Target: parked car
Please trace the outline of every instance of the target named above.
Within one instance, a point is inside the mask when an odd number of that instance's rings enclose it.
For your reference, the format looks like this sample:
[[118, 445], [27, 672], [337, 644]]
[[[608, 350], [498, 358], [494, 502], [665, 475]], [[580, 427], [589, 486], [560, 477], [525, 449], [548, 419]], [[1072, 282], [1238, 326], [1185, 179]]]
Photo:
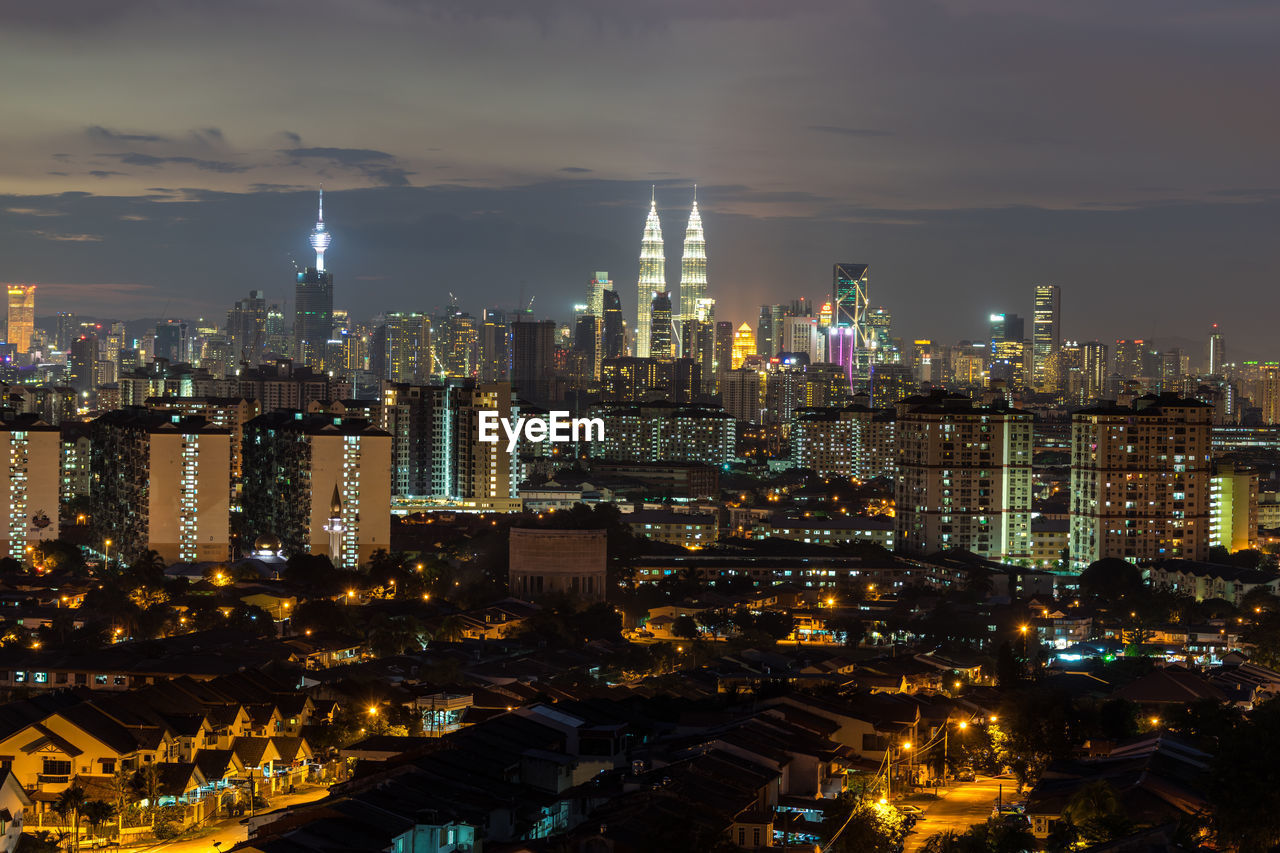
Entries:
[[976, 773], [970, 768], [958, 770], [955, 776], [956, 781], [961, 782], [972, 782], [976, 781]]

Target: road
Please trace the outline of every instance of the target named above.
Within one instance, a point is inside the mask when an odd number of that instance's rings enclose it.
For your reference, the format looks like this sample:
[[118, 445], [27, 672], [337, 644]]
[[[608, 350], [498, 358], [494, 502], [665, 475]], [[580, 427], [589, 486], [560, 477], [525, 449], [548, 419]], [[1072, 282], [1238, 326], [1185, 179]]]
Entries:
[[[179, 839], [169, 842], [156, 843], [134, 848], [120, 847], [121, 852], [152, 853], [211, 853], [228, 850], [247, 839], [246, 817], [225, 819], [209, 825], [199, 837]], [[295, 794], [275, 796], [271, 798], [269, 811], [319, 800], [328, 794], [328, 787], [314, 787]]]
[[961, 834], [974, 824], [984, 822], [989, 817], [1001, 786], [1006, 802], [1015, 799], [1016, 783], [1011, 779], [980, 776], [974, 782], [954, 784], [951, 788], [942, 789], [938, 800], [907, 797], [898, 804], [912, 804], [920, 806], [924, 811], [924, 818], [915, 825], [913, 833], [906, 838], [905, 853], [917, 853], [931, 835], [950, 830]]

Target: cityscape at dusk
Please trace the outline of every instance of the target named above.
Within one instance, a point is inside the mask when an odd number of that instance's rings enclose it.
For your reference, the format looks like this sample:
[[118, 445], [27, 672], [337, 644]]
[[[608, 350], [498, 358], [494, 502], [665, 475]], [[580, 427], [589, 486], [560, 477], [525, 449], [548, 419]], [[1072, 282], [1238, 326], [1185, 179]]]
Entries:
[[0, 151], [0, 459], [0, 853], [91, 850], [240, 853], [1024, 853], [1249, 853], [1280, 850], [1280, 416], [1278, 119], [1280, 8], [1250, 0], [1021, 4], [1006, 0], [635, 0], [277, 0], [61, 0], [0, 7]]

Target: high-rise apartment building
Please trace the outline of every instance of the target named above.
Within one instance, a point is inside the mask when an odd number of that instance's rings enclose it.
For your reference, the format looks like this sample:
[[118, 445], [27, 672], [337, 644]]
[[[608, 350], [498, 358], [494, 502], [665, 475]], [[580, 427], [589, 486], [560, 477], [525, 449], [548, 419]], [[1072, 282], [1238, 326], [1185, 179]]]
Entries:
[[480, 331], [473, 316], [460, 310], [456, 305], [450, 305], [446, 313], [434, 327], [440, 330], [433, 360], [436, 371], [450, 378], [474, 378], [477, 372]]
[[[391, 435], [361, 420], [326, 414], [305, 414], [299, 411], [278, 410], [257, 417], [245, 424], [243, 509], [245, 525], [252, 540], [262, 535], [278, 536], [286, 554], [309, 553], [328, 556], [337, 567], [352, 569], [368, 561], [374, 551], [390, 548]], [[338, 514], [334, 516], [334, 490], [338, 491]], [[337, 533], [337, 553], [332, 549], [332, 533]]]
[[895, 440], [895, 415], [892, 409], [877, 410], [862, 405], [852, 404], [844, 406], [799, 409], [794, 414], [791, 427], [792, 461], [796, 467], [811, 470], [823, 477], [851, 478], [861, 480], [896, 476], [897, 454]]
[[1043, 284], [1035, 286], [1034, 293], [1032, 346], [1033, 365], [1032, 372], [1032, 385], [1039, 390], [1058, 390], [1050, 381], [1050, 369], [1052, 356], [1058, 351], [1061, 345], [1060, 304], [1060, 288], [1056, 285]]
[[53, 540], [59, 537], [59, 519], [62, 453], [61, 430], [32, 414], [17, 416], [0, 424], [0, 459], [4, 460], [7, 476], [0, 479], [0, 509], [3, 513], [4, 530], [0, 535], [0, 554], [27, 563], [26, 547], [42, 540]]
[[765, 380], [761, 371], [751, 368], [741, 367], [722, 372], [720, 376], [720, 394], [723, 407], [735, 420], [756, 423], [762, 422], [762, 408], [764, 403]]
[[641, 250], [637, 294], [636, 357], [646, 357], [650, 356], [651, 330], [651, 306], [655, 293], [666, 292], [665, 269], [665, 257], [662, 233], [656, 206], [656, 193], [651, 198], [651, 206], [645, 223]]
[[111, 556], [126, 563], [153, 549], [166, 563], [222, 561], [230, 557], [231, 439], [230, 430], [214, 427], [206, 419], [135, 408], [108, 412], [91, 422], [90, 511], [96, 541], [112, 540]]
[[963, 549], [990, 559], [1013, 562], [1030, 559], [1031, 547], [1030, 517], [1032, 481], [1033, 415], [1003, 408], [974, 407], [968, 397], [937, 392], [929, 396], [904, 400], [896, 425], [899, 452], [896, 494], [896, 529], [899, 546], [910, 553], [927, 554], [946, 549]]
[[22, 354], [30, 351], [35, 319], [35, 285], [10, 284], [7, 288], [7, 329], [6, 342], [14, 346], [17, 353]]
[[1083, 380], [1083, 395], [1081, 402], [1088, 403], [1099, 400], [1104, 391], [1108, 374], [1108, 358], [1107, 345], [1097, 341], [1091, 341], [1081, 345], [1081, 353]]
[[1258, 545], [1259, 475], [1257, 469], [1222, 461], [1215, 466], [1210, 482], [1210, 512], [1209, 547], [1224, 547], [1230, 552], [1254, 549]]
[[616, 461], [658, 462], [695, 462], [718, 466], [727, 465], [735, 457], [736, 427], [734, 419], [718, 406], [683, 406], [675, 403], [655, 402], [636, 406], [618, 405], [603, 405], [592, 409], [591, 415], [602, 418], [605, 424], [605, 440], [590, 442], [589, 453], [594, 458]]
[[1131, 407], [1103, 404], [1077, 412], [1072, 416], [1072, 443], [1070, 541], [1071, 566], [1081, 570], [1100, 558], [1115, 557], [1135, 561], [1171, 558], [1205, 559], [1209, 544], [1212, 406], [1197, 400], [1180, 398], [1175, 394], [1141, 396]]

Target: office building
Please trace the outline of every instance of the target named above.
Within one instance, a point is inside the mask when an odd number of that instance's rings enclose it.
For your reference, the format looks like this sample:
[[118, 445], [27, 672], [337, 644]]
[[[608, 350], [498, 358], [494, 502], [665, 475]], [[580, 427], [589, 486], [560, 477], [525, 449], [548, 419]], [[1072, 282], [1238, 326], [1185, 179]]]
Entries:
[[1219, 330], [1218, 324], [1214, 323], [1212, 329], [1208, 343], [1207, 359], [1208, 375], [1223, 375], [1225, 363], [1225, 342], [1223, 334]]
[[7, 306], [7, 329], [6, 342], [14, 347], [17, 354], [25, 354], [30, 350], [34, 328], [35, 314], [35, 285], [9, 284], [7, 290], [8, 299]]
[[510, 324], [512, 353], [511, 380], [521, 398], [543, 406], [553, 399], [554, 374], [554, 343], [555, 323], [549, 320], [539, 321], [518, 318]]
[[431, 327], [430, 318], [424, 314], [413, 312], [407, 313], [395, 312], [386, 315], [375, 339], [378, 345], [379, 362], [382, 369], [375, 371], [379, 377], [396, 383], [423, 384], [429, 381], [434, 371], [432, 356]]
[[172, 364], [187, 364], [191, 362], [190, 342], [188, 324], [181, 320], [168, 320], [156, 325], [153, 350], [153, 359], [158, 360], [162, 359]]
[[723, 407], [735, 420], [760, 423], [762, 419], [762, 408], [764, 404], [764, 376], [761, 371], [751, 368], [742, 367], [721, 372], [720, 377], [720, 394]]
[[447, 378], [475, 378], [479, 353], [480, 330], [473, 316], [460, 310], [456, 304], [451, 304], [444, 315], [432, 326], [439, 331], [433, 362], [437, 373]]
[[756, 346], [755, 352], [767, 359], [774, 356], [783, 349], [783, 326], [784, 320], [788, 315], [787, 306], [779, 304], [775, 305], [761, 305], [755, 338]]
[[678, 322], [681, 328], [685, 322], [694, 319], [706, 320], [700, 304], [707, 296], [708, 283], [706, 246], [703, 226], [697, 203], [695, 186], [693, 200], [685, 237], [682, 254]]
[[267, 335], [267, 307], [263, 291], [250, 291], [246, 298], [237, 300], [227, 317], [227, 336], [230, 341], [235, 367], [244, 362], [251, 366], [260, 363], [268, 346]]
[[258, 416], [245, 425], [243, 508], [244, 525], [251, 541], [264, 534], [278, 537], [286, 554], [310, 553], [328, 556], [336, 567], [353, 569], [367, 562], [374, 551], [390, 548], [391, 436], [359, 419], [345, 419], [341, 416], [280, 410]]
[[730, 362], [727, 369], [735, 370], [740, 369], [749, 356], [756, 354], [757, 346], [755, 336], [748, 323], [743, 322], [734, 333], [731, 349]]
[[899, 449], [896, 491], [896, 529], [899, 546], [909, 553], [925, 554], [959, 548], [993, 560], [1016, 562], [1031, 559], [1030, 517], [1032, 477], [1033, 418], [1031, 414], [1002, 408], [974, 407], [968, 397], [937, 392], [929, 396], [910, 398], [902, 402], [895, 429]]
[[1038, 390], [1057, 390], [1056, 376], [1050, 377], [1052, 356], [1061, 348], [1060, 307], [1060, 289], [1057, 285], [1042, 284], [1035, 286], [1034, 294], [1032, 345], [1032, 386]]
[[230, 557], [231, 431], [213, 426], [203, 418], [132, 408], [107, 412], [91, 423], [91, 463], [90, 515], [96, 542], [112, 541], [110, 556], [126, 564], [152, 549], [167, 563], [223, 561]]
[[603, 310], [602, 329], [602, 358], [616, 358], [626, 354], [626, 334], [620, 297], [618, 293], [612, 290], [607, 290], [602, 295]]
[[1212, 405], [1164, 393], [1137, 398], [1131, 407], [1103, 403], [1072, 415], [1071, 518], [1070, 561], [1079, 571], [1100, 558], [1116, 557], [1136, 562], [1169, 558], [1206, 559], [1209, 541]]
[[482, 323], [480, 329], [480, 366], [478, 379], [483, 382], [508, 381], [510, 374], [510, 330], [505, 312], [493, 309], [484, 309], [482, 317]]
[[828, 343], [828, 360], [843, 366], [851, 390], [865, 387], [869, 378], [872, 348], [871, 331], [867, 321], [869, 292], [869, 266], [865, 264], [838, 263], [833, 266], [833, 314]]
[[651, 206], [645, 224], [641, 249], [637, 296], [636, 357], [649, 357], [652, 337], [650, 311], [655, 294], [666, 292], [665, 269], [665, 257], [661, 227], [656, 207], [656, 189], [651, 196]]
[[672, 306], [670, 294], [665, 292], [654, 293], [650, 308], [650, 335], [649, 356], [659, 359], [671, 358], [674, 356], [672, 335], [673, 329]]

